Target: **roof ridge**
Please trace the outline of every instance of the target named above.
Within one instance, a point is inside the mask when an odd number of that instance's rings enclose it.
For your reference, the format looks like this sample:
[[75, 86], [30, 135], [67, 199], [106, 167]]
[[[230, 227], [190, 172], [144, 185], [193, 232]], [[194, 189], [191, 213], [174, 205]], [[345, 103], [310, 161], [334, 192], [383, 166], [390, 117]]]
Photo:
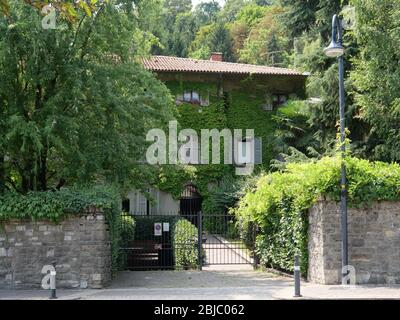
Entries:
[[274, 67], [262, 65], [257, 65], [241, 63], [208, 60], [158, 55], [151, 55], [153, 56], [143, 57], [142, 61], [146, 69], [158, 72], [189, 72], [212, 73], [241, 74], [275, 75], [298, 76], [306, 76], [306, 75], [296, 70], [288, 68]]
[[[263, 67], [276, 69], [281, 70], [289, 70], [297, 72], [296, 70], [289, 68], [270, 66], [266, 65], [262, 65], [248, 64], [240, 62], [217, 61], [201, 59], [199, 59], [188, 57], [165, 56], [163, 55], [151, 55], [150, 58], [154, 57], [169, 58], [175, 59], [186, 60], [196, 61], [210, 63], [221, 64], [230, 64], [238, 66], [255, 67]], [[146, 59], [150, 59], [148, 58], [143, 58]]]

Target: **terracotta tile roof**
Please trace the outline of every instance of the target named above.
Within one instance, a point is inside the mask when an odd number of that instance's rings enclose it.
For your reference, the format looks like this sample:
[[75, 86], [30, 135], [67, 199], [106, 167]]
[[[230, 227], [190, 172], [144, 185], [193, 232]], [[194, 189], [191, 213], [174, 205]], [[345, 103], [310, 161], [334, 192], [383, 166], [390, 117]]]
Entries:
[[255, 65], [236, 63], [212, 61], [210, 60], [199, 60], [188, 58], [182, 58], [167, 56], [151, 56], [151, 57], [143, 59], [143, 63], [146, 69], [156, 72], [187, 72], [210, 73], [244, 74], [271, 75], [307, 76], [305, 74], [290, 69]]

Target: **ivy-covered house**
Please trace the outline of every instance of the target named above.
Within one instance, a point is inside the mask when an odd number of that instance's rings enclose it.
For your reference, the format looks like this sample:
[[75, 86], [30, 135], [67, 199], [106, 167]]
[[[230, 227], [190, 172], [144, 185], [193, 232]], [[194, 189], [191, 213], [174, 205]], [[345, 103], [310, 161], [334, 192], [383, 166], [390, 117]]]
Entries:
[[[288, 100], [305, 98], [305, 89], [306, 75], [291, 69], [224, 62], [220, 53], [213, 53], [210, 60], [201, 60], [163, 56], [153, 56], [143, 60], [144, 68], [155, 73], [157, 77], [165, 83], [175, 98], [176, 105], [175, 116], [180, 129], [189, 128], [196, 130], [200, 136], [200, 129], [244, 129], [254, 129], [253, 157], [256, 170], [267, 169], [274, 155], [271, 143], [275, 128], [273, 117], [276, 110]], [[235, 161], [231, 164], [163, 165], [159, 178], [148, 191], [147, 196], [137, 191], [131, 192], [124, 204], [124, 208], [133, 214], [149, 215], [163, 213], [175, 214], [185, 209], [185, 199], [192, 197], [202, 199], [202, 210], [206, 212], [215, 210], [213, 196], [223, 183], [232, 183], [235, 178]], [[232, 143], [243, 144], [249, 142], [245, 139]]]

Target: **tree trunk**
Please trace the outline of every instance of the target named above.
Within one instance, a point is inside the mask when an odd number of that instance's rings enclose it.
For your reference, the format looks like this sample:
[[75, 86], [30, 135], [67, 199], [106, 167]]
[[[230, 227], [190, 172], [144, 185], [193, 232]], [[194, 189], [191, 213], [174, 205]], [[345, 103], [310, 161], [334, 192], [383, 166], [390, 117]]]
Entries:
[[39, 161], [40, 166], [39, 167], [39, 175], [38, 179], [39, 183], [39, 187], [41, 191], [46, 191], [47, 189], [47, 148], [46, 151], [42, 152], [41, 157], [41, 158]]
[[4, 191], [5, 189], [5, 166], [4, 155], [0, 154], [0, 193]]

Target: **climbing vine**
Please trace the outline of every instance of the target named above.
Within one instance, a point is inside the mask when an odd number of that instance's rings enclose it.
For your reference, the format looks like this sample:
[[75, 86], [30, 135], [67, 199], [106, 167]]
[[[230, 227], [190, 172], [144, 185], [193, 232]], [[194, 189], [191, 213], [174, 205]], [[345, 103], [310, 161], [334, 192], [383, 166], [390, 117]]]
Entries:
[[[208, 96], [210, 105], [204, 106], [182, 102], [177, 103], [174, 112], [175, 117], [178, 122], [178, 130], [187, 128], [194, 129], [201, 137], [201, 129], [254, 129], [256, 137], [262, 137], [263, 165], [257, 166], [256, 171], [269, 167], [269, 163], [273, 156], [271, 137], [275, 129], [272, 116], [276, 112], [266, 111], [261, 107], [265, 100], [265, 92], [257, 91], [252, 84], [248, 83], [239, 89], [234, 89], [224, 94], [217, 83], [186, 82], [182, 80], [164, 82], [174, 96], [182, 95], [186, 91], [197, 91], [201, 97]], [[186, 182], [191, 181], [196, 185], [203, 197], [203, 212], [212, 212], [215, 208], [212, 188], [217, 188], [221, 180], [236, 178], [233, 165], [217, 164], [201, 165], [166, 165], [162, 166], [156, 185], [160, 190], [168, 192], [177, 200], [180, 195]], [[223, 159], [223, 144], [221, 140], [221, 159]]]

